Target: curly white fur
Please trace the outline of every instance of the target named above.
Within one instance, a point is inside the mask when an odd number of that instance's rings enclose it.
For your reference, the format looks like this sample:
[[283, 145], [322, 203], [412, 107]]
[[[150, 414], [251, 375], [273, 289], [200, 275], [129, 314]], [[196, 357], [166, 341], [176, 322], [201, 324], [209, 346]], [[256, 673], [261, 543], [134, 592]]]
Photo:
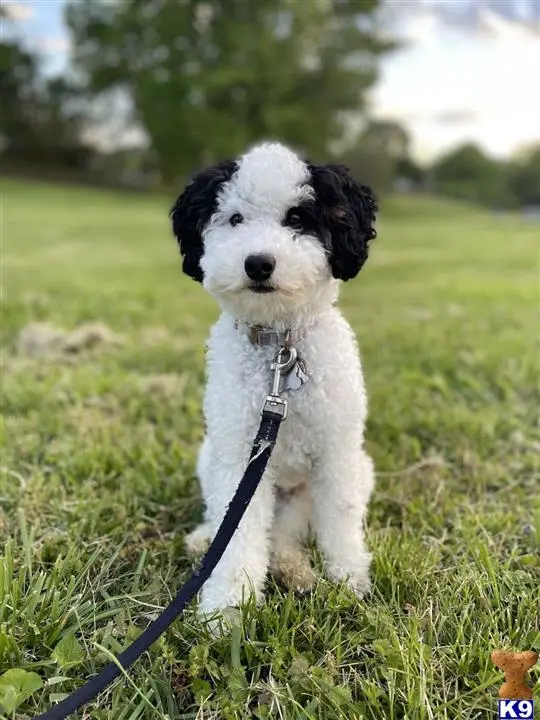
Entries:
[[[370, 555], [364, 543], [363, 526], [374, 481], [373, 464], [362, 446], [367, 407], [362, 370], [355, 335], [335, 305], [339, 281], [332, 276], [326, 248], [315, 235], [295, 232], [282, 224], [286, 212], [306, 199], [316, 202], [307, 165], [288, 149], [276, 144], [266, 144], [249, 151], [239, 162], [235, 174], [218, 189], [216, 208], [202, 232], [204, 251], [201, 260], [204, 287], [218, 300], [223, 312], [209, 335], [207, 358], [208, 376], [204, 400], [206, 436], [199, 455], [198, 472], [205, 504], [204, 523], [188, 537], [188, 546], [195, 552], [201, 552], [215, 533], [247, 465], [251, 445], [260, 420], [261, 404], [271, 385], [270, 364], [277, 348], [252, 345], [246, 332], [235, 321], [264, 325], [278, 330], [291, 329], [300, 337], [295, 347], [306, 365], [309, 381], [297, 391], [286, 393], [290, 409], [262, 482], [223, 557], [202, 591], [201, 610], [205, 613], [241, 603], [252, 591], [260, 599], [268, 568], [302, 591], [310, 588], [314, 578], [303, 545], [311, 528], [322, 552], [329, 578], [346, 581], [360, 598], [369, 590]], [[275, 291], [264, 294], [253, 292], [243, 265], [249, 253], [270, 253], [277, 263], [270, 281]], [[244, 220], [234, 227], [228, 220], [237, 212]]]

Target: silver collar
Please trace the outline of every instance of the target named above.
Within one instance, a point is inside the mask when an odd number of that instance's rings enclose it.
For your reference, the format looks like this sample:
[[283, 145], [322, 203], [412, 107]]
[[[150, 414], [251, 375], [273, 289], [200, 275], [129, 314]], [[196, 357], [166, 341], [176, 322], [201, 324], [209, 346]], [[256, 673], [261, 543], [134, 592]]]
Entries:
[[252, 344], [264, 347], [273, 346], [286, 347], [293, 346], [302, 338], [299, 332], [288, 329], [284, 331], [280, 331], [258, 325], [250, 325], [236, 320], [234, 324], [236, 329], [246, 334]]

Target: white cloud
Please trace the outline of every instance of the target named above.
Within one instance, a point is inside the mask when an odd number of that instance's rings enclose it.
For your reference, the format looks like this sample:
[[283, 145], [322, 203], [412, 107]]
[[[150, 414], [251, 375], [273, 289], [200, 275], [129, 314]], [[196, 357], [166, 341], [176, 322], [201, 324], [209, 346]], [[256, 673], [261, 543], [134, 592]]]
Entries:
[[437, 24], [438, 22], [436, 16], [431, 12], [418, 12], [404, 17], [402, 23], [400, 23], [399, 32], [400, 37], [406, 42], [428, 44], [434, 41], [436, 36]]
[[3, 8], [6, 12], [9, 19], [15, 22], [23, 22], [32, 19], [35, 14], [34, 8], [27, 3], [21, 2], [8, 2], [3, 4], [2, 2]]
[[409, 48], [397, 53], [385, 61], [381, 79], [372, 96], [372, 106], [377, 116], [394, 118], [404, 123], [411, 132], [415, 154], [421, 159], [427, 160], [456, 144], [467, 141], [477, 142], [495, 156], [508, 156], [522, 145], [540, 140], [540, 97], [537, 77], [540, 64], [540, 37], [521, 25], [507, 21], [487, 11], [483, 18], [490, 32], [479, 34], [463, 33], [439, 23], [432, 25], [422, 40], [424, 24], [416, 24], [416, 42]]
[[492, 10], [488, 9], [483, 9], [479, 14], [479, 21], [480, 29], [494, 37], [520, 39], [525, 36], [538, 38], [539, 34], [539, 28], [529, 24], [512, 21], [506, 19]]

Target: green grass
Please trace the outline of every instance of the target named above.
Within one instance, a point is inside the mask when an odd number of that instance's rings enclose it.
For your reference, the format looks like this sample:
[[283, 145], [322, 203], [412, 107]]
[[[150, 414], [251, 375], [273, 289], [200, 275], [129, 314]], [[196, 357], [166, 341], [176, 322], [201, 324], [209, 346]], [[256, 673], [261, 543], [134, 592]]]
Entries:
[[[243, 626], [227, 638], [211, 639], [192, 613], [172, 627], [126, 677], [79, 716], [96, 720], [203, 718], [370, 719], [494, 718], [501, 676], [489, 659], [493, 648], [540, 649], [538, 602], [540, 524], [537, 336], [538, 228], [513, 217], [494, 218], [465, 206], [403, 197], [386, 203], [371, 258], [356, 282], [344, 285], [341, 304], [360, 339], [370, 397], [368, 444], [380, 475], [370, 514], [369, 542], [374, 554], [374, 593], [360, 603], [344, 589], [321, 580], [312, 596], [299, 599], [269, 581], [266, 605], [245, 612]], [[217, 309], [197, 284], [183, 277], [167, 217], [171, 199], [13, 182], [3, 183], [2, 222], [4, 293], [2, 375], [3, 445], [0, 480], [0, 534], [5, 542], [0, 560], [0, 673], [19, 668], [0, 679], [5, 718], [29, 719], [78, 686], [135, 636], [169, 601], [189, 572], [182, 536], [201, 516], [194, 462], [202, 431], [203, 342]], [[96, 319], [124, 337], [122, 346], [104, 344], [66, 357], [29, 358], [17, 352], [17, 334], [31, 322], [44, 321], [69, 329]]]

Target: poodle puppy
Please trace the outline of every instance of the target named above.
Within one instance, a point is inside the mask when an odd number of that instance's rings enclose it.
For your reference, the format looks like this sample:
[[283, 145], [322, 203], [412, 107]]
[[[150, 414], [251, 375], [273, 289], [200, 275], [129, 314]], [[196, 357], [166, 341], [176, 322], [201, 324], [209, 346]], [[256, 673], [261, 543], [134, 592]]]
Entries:
[[290, 586], [306, 592], [315, 580], [304, 542], [312, 531], [322, 553], [328, 578], [345, 581], [360, 598], [370, 589], [370, 555], [364, 543], [363, 530], [367, 506], [374, 484], [373, 462], [362, 447], [367, 406], [362, 370], [355, 335], [335, 304], [340, 283], [354, 278], [366, 262], [377, 208], [371, 190], [355, 182], [346, 167], [335, 165], [313, 165], [279, 143], [262, 143], [236, 160], [223, 162], [196, 175], [177, 200], [171, 212], [173, 230], [180, 246], [184, 272], [200, 283], [218, 302], [222, 313], [211, 331], [207, 346], [207, 381], [204, 399], [206, 434], [200, 452], [197, 469], [205, 504], [204, 522], [186, 540], [193, 554], [203, 552], [219, 526], [248, 463], [252, 443], [260, 421], [261, 406], [272, 385], [271, 364], [286, 335], [300, 358], [295, 381], [285, 382], [288, 415], [263, 478], [225, 554], [201, 592], [200, 610], [205, 614], [239, 605], [251, 592], [260, 600], [267, 571], [271, 570]]

